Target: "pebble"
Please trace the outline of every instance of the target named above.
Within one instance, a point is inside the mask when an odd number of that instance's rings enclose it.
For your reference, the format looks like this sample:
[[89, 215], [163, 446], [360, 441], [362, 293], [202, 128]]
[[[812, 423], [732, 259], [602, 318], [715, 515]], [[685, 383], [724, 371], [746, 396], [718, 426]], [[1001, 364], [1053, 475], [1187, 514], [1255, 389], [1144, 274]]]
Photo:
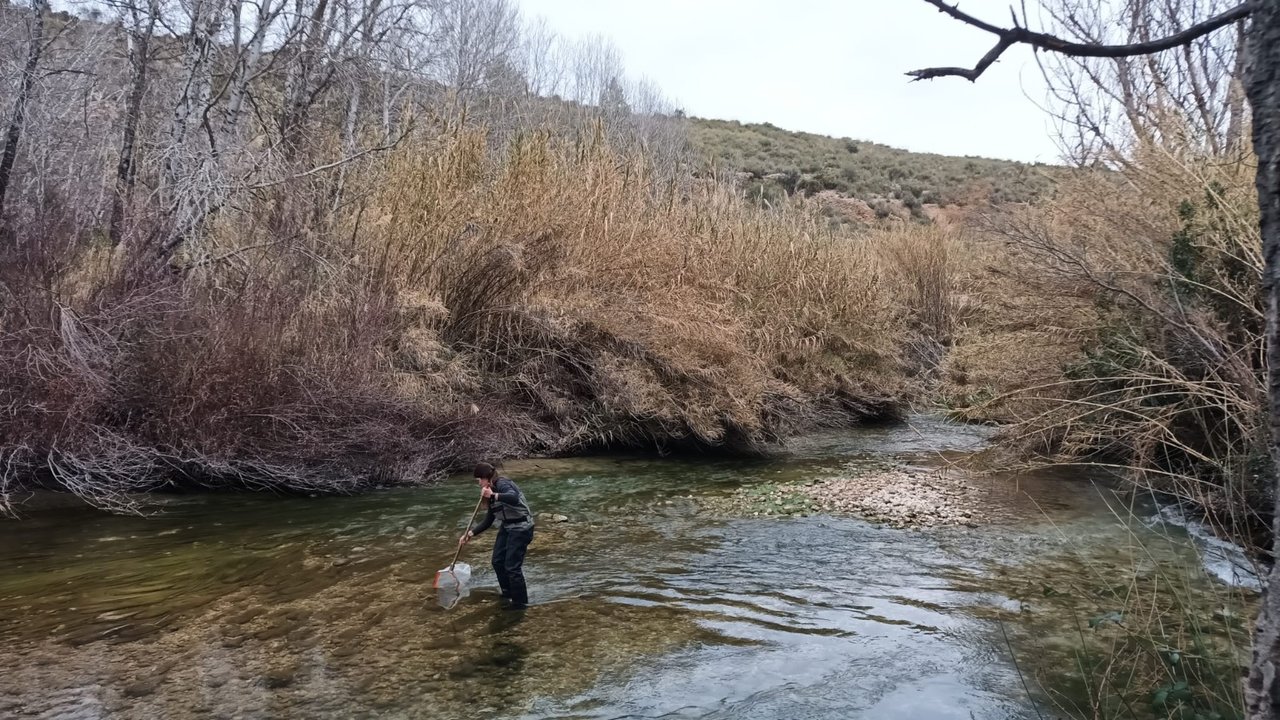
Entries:
[[122, 691], [126, 697], [134, 698], [143, 697], [154, 693], [164, 679], [164, 675], [158, 675], [153, 677], [138, 681], [125, 686]]
[[284, 667], [270, 670], [262, 679], [262, 685], [269, 689], [277, 689], [286, 687], [292, 684], [294, 680], [294, 676], [297, 670], [297, 667]]

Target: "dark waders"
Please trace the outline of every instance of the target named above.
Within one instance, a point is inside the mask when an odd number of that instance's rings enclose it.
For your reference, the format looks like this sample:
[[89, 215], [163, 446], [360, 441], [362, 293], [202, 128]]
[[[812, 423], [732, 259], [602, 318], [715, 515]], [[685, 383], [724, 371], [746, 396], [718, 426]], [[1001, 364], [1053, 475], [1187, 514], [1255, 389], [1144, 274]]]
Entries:
[[522, 568], [527, 549], [533, 538], [534, 528], [530, 521], [509, 526], [505, 524], [499, 529], [493, 549], [492, 566], [501, 589], [502, 596], [509, 599], [513, 608], [522, 608], [528, 604], [528, 592]]

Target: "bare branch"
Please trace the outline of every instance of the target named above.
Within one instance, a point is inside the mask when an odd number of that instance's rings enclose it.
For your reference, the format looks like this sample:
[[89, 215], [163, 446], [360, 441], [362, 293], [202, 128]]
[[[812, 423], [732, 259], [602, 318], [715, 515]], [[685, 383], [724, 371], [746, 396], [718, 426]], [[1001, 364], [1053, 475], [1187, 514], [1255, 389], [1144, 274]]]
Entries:
[[964, 23], [995, 35], [999, 38], [997, 44], [971, 69], [955, 67], [937, 67], [911, 71], [906, 74], [916, 81], [950, 76], [961, 77], [973, 82], [1010, 47], [1016, 44], [1027, 44], [1038, 50], [1045, 50], [1076, 57], [1119, 58], [1153, 54], [1178, 47], [1247, 17], [1252, 12], [1252, 4], [1247, 0], [1209, 19], [1166, 37], [1137, 43], [1113, 45], [1072, 42], [1051, 34], [1033, 31], [1021, 26], [1002, 28], [976, 18], [941, 0], [923, 0], [945, 14]]
[[258, 190], [276, 186], [332, 170], [355, 161], [368, 155], [384, 152], [394, 148], [412, 132], [414, 126], [410, 125], [398, 136], [389, 142], [362, 150], [334, 161], [313, 167], [284, 178], [243, 186], [249, 190]]

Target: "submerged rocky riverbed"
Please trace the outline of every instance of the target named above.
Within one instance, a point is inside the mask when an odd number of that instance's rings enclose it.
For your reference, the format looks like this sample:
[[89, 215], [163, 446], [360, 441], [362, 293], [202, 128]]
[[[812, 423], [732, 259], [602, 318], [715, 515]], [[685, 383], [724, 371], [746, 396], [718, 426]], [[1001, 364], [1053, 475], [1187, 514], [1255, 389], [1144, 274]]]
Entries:
[[[1079, 670], [1081, 653], [1120, 642], [1138, 621], [1114, 589], [1157, 584], [1201, 625], [1200, 644], [1230, 662], [1252, 594], [1243, 576], [1205, 573], [1201, 542], [1160, 519], [1155, 506], [1125, 505], [1109, 491], [1066, 473], [972, 479], [938, 457], [980, 448], [984, 432], [926, 417], [902, 426], [821, 435], [798, 441], [791, 456], [771, 461], [617, 458], [517, 462], [507, 467], [541, 516], [527, 563], [534, 607], [522, 615], [500, 612], [483, 542], [469, 547], [465, 558], [477, 568], [476, 591], [446, 612], [429, 587], [473, 505], [474, 487], [464, 478], [437, 488], [392, 491], [351, 498], [287, 499], [240, 495], [171, 497], [153, 518], [110, 517], [75, 508], [48, 509], [0, 529], [0, 717], [137, 718], [167, 717], [618, 718], [1036, 718], [1089, 707], [1098, 685]], [[1210, 704], [1208, 682], [1198, 683], [1185, 706]]]

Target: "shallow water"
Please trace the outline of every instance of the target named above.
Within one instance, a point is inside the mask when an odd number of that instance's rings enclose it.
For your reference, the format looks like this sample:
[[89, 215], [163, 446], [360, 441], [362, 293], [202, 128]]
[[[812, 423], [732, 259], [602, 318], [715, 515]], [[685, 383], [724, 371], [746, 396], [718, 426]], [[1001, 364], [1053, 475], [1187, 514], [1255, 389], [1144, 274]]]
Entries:
[[430, 586], [435, 571], [446, 564], [475, 499], [465, 478], [436, 488], [388, 491], [350, 498], [277, 498], [237, 495], [167, 497], [162, 513], [146, 518], [111, 517], [76, 508], [45, 509], [0, 527], [0, 716], [92, 718], [206, 717], [579, 718], [1033, 718], [1044, 712], [1055, 671], [1043, 643], [1069, 629], [1041, 606], [1049, 585], [1064, 588], [1112, 583], [1152, 566], [1178, 569], [1180, 581], [1212, 605], [1225, 587], [1202, 568], [1196, 542], [1178, 527], [1133, 519], [1158, 517], [1154, 507], [1127, 508], [1106, 489], [1065, 473], [987, 479], [993, 523], [977, 528], [893, 530], [854, 519], [822, 516], [736, 519], [707, 517], [695, 498], [761, 482], [807, 482], [887, 455], [932, 465], [982, 446], [985, 431], [922, 416], [908, 424], [815, 436], [796, 443], [790, 456], [770, 461], [616, 458], [513, 462], [506, 470], [524, 489], [536, 511], [567, 515], [568, 523], [540, 522], [526, 565], [534, 607], [520, 616], [498, 610], [484, 535], [464, 552], [476, 571], [475, 591], [450, 611], [440, 608]]

